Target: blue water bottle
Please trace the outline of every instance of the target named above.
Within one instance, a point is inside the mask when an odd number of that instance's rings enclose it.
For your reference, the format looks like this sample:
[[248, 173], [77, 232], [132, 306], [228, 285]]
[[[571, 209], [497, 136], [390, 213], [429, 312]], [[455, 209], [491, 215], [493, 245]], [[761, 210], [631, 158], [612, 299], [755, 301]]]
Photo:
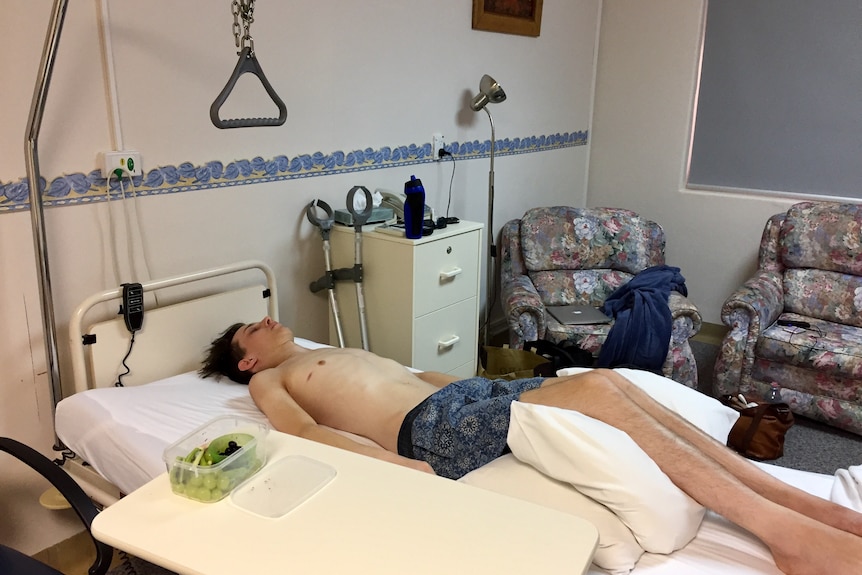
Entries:
[[407, 238], [414, 239], [418, 239], [422, 237], [425, 200], [425, 192], [421, 180], [411, 174], [411, 179], [405, 183], [404, 190], [405, 197], [404, 208], [404, 214], [405, 234]]

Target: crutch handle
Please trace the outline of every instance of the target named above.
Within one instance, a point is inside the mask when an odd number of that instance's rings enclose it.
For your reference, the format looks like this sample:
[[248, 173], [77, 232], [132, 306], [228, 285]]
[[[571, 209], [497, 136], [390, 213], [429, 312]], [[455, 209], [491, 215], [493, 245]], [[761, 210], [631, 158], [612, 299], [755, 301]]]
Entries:
[[[310, 202], [306, 209], [306, 216], [309, 222], [320, 229], [324, 239], [328, 239], [331, 228], [334, 221], [334, 213], [331, 207], [323, 200], [315, 199]], [[321, 209], [327, 216], [321, 219], [318, 215], [317, 208]]]
[[[358, 231], [367, 221], [371, 215], [373, 210], [373, 198], [371, 192], [364, 186], [355, 186], [349, 190], [347, 197], [347, 207], [353, 218], [354, 227]], [[360, 191], [364, 192], [366, 201], [365, 208], [361, 211], [357, 211], [354, 204], [355, 194]]]

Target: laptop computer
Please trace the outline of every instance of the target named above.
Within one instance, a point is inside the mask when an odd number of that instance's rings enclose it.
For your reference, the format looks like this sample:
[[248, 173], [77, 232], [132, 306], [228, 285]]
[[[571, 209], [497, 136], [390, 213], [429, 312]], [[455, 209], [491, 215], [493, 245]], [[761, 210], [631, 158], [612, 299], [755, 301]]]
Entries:
[[549, 306], [546, 307], [547, 311], [560, 323], [566, 325], [583, 325], [607, 323], [611, 322], [613, 318], [606, 315], [596, 307], [591, 305], [579, 305]]

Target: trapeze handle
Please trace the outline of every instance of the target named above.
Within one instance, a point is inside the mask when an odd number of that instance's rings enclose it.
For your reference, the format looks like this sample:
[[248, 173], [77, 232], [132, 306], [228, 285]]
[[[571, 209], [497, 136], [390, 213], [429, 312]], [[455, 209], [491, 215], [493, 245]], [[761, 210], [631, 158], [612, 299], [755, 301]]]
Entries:
[[[239, 55], [239, 60], [230, 78], [211, 106], [210, 111], [210, 118], [215, 126], [222, 129], [246, 127], [279, 126], [285, 123], [287, 116], [287, 108], [267, 79], [256, 57], [249, 47], [244, 47]], [[229, 119], [222, 120], [219, 116], [219, 111], [235, 86], [240, 76], [245, 73], [251, 73], [257, 76], [266, 91], [279, 110], [279, 116], [275, 118], [251, 118]]]

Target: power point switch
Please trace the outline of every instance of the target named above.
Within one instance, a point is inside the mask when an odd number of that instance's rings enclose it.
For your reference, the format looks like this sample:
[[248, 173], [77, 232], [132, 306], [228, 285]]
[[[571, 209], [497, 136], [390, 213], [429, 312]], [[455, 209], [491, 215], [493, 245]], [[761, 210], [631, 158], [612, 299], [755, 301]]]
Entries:
[[445, 149], [445, 141], [444, 136], [440, 133], [434, 133], [432, 136], [432, 156], [434, 161], [440, 161], [441, 159], [440, 151]]
[[136, 151], [111, 151], [99, 153], [99, 159], [102, 177], [107, 179], [119, 169], [122, 173], [124, 177], [138, 176], [142, 175], [141, 154]]

